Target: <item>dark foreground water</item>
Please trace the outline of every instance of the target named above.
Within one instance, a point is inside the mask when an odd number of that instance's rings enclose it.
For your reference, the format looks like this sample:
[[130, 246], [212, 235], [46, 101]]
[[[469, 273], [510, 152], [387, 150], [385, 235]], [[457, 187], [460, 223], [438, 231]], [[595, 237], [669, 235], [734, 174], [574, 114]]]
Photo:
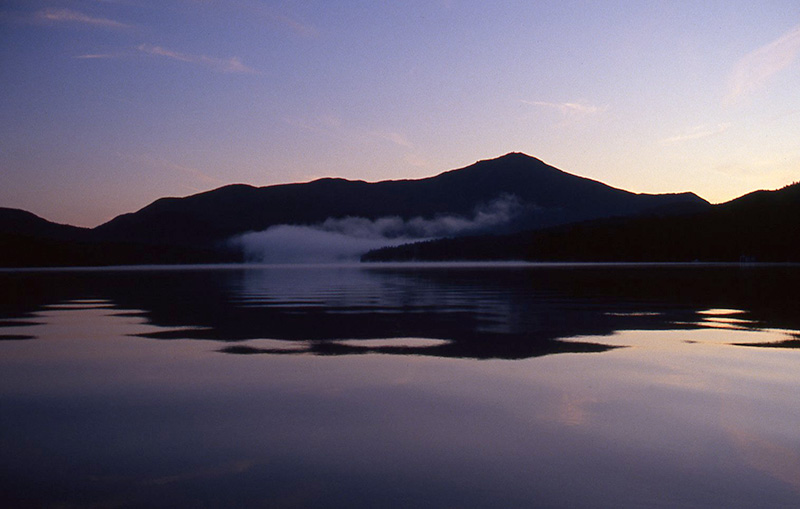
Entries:
[[0, 272], [0, 506], [5, 507], [539, 507], [681, 506], [686, 507], [798, 507], [800, 497], [800, 267], [443, 266], [311, 267], [307, 266], [15, 272]]

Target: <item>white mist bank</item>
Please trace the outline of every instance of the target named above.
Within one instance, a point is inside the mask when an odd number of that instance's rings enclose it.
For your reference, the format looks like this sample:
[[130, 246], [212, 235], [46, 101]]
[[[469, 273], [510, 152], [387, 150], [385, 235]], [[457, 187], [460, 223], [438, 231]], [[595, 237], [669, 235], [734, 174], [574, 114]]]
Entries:
[[373, 220], [361, 217], [330, 218], [321, 223], [313, 225], [277, 225], [260, 232], [250, 232], [233, 237], [229, 243], [242, 250], [246, 261], [268, 263], [318, 263], [356, 261], [363, 254], [372, 249], [444, 237], [482, 233], [509, 223], [524, 208], [515, 196], [505, 195], [475, 209], [472, 217], [445, 215], [429, 219], [418, 217], [406, 220], [396, 216], [384, 217]]

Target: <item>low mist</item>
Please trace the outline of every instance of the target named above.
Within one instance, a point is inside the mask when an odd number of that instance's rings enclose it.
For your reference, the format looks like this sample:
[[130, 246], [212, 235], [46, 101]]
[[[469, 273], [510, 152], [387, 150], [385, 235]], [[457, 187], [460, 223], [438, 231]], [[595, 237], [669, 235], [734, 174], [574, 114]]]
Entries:
[[485, 233], [509, 223], [520, 213], [523, 208], [517, 197], [509, 195], [504, 195], [484, 205], [477, 207], [471, 217], [444, 215], [429, 219], [418, 217], [406, 220], [396, 216], [384, 217], [373, 220], [360, 217], [332, 218], [314, 225], [277, 225], [260, 232], [251, 232], [235, 236], [230, 241], [231, 245], [242, 250], [246, 261], [268, 263], [322, 263], [356, 261], [368, 250], [437, 238]]

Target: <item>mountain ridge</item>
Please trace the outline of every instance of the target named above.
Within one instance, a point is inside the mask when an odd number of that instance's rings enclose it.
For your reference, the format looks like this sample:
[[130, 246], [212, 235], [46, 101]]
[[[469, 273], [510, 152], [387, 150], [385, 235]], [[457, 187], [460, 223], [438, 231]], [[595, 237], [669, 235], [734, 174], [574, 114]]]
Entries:
[[495, 261], [500, 260], [582, 262], [779, 262], [800, 262], [800, 182], [774, 191], [758, 190], [728, 202], [711, 206], [708, 210], [676, 215], [646, 215], [600, 219], [507, 235], [488, 235], [436, 240], [374, 250], [362, 256], [362, 261]]
[[[487, 222], [488, 227], [477, 224], [469, 233], [512, 233], [545, 228], [596, 219], [631, 216], [646, 213], [666, 215], [704, 210], [712, 205], [691, 192], [662, 194], [634, 193], [566, 172], [525, 154], [514, 152], [492, 159], [484, 159], [470, 165], [423, 178], [372, 182], [326, 177], [303, 183], [290, 183], [259, 187], [238, 183], [184, 197], [162, 197], [135, 212], [122, 214], [92, 229], [56, 225], [40, 218], [37, 228], [10, 227], [0, 213], [0, 239], [8, 249], [0, 257], [0, 266], [25, 266], [25, 257], [35, 255], [37, 265], [85, 265], [90, 264], [232, 262], [241, 261], [244, 253], [231, 246], [230, 239], [249, 232], [260, 232], [279, 225], [313, 227], [332, 219], [340, 222], [352, 217], [368, 222], [397, 217], [400, 223], [458, 218], [467, 223], [505, 199], [510, 218], [505, 222]], [[44, 249], [53, 251], [50, 256], [39, 252]]]
[[416, 217], [431, 218], [441, 215], [469, 216], [479, 207], [505, 195], [516, 195], [522, 203], [538, 208], [537, 212], [519, 220], [511, 229], [536, 228], [591, 218], [630, 214], [676, 202], [689, 203], [701, 207], [709, 204], [692, 193], [660, 195], [635, 194], [589, 179], [564, 172], [537, 159], [520, 153], [511, 153], [495, 159], [482, 160], [468, 166], [421, 179], [387, 180], [372, 183], [338, 178], [323, 178], [308, 182], [259, 187], [232, 185], [182, 198], [160, 199], [134, 213], [122, 215], [94, 229], [98, 235], [108, 240], [134, 239], [139, 241], [156, 242], [166, 238], [186, 245], [213, 240], [249, 231], [260, 231], [279, 224], [316, 224], [331, 218], [360, 217], [373, 220], [383, 217], [396, 216], [406, 220]]
[[20, 209], [4, 207], [0, 207], [0, 233], [9, 234], [33, 234], [41, 237], [54, 238], [71, 238], [89, 232], [91, 229], [53, 222], [43, 218], [31, 212]]

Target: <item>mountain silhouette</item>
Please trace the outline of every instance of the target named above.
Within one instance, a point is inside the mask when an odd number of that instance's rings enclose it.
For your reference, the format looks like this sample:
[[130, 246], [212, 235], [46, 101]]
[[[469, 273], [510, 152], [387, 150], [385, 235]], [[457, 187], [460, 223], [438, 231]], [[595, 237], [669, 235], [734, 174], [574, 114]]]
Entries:
[[711, 206], [705, 210], [676, 215], [666, 215], [654, 213], [618, 218], [587, 221], [556, 227], [507, 235], [487, 235], [447, 239], [381, 249], [370, 252], [362, 257], [363, 261], [454, 260], [513, 260], [536, 261], [617, 262], [800, 262], [800, 183], [775, 191], [757, 191], [725, 203]]
[[259, 188], [238, 184], [183, 198], [163, 198], [134, 213], [122, 215], [96, 228], [95, 233], [105, 240], [132, 240], [158, 243], [167, 241], [187, 245], [202, 245], [248, 231], [260, 231], [279, 224], [304, 225], [320, 223], [330, 218], [358, 217], [373, 220], [384, 217], [429, 218], [445, 215], [468, 217], [479, 207], [501, 198], [514, 198], [520, 206], [519, 216], [505, 228], [509, 231], [543, 227], [595, 218], [634, 214], [651, 209], [667, 207], [698, 209], [709, 204], [692, 193], [669, 195], [636, 194], [563, 172], [535, 158], [519, 153], [511, 153], [496, 159], [480, 161], [470, 166], [419, 180], [386, 181], [374, 183], [327, 178], [307, 183], [269, 186]]
[[0, 234], [7, 235], [23, 235], [46, 239], [77, 239], [87, 235], [90, 230], [86, 228], [82, 228], [73, 226], [50, 222], [32, 213], [22, 210], [10, 208], [0, 207]]
[[406, 220], [451, 217], [470, 219], [495, 202], [504, 201], [513, 204], [513, 212], [503, 224], [493, 223], [477, 233], [509, 234], [596, 219], [646, 214], [665, 215], [703, 211], [711, 205], [692, 193], [651, 195], [632, 193], [589, 179], [569, 174], [525, 154], [512, 153], [424, 179], [384, 181], [373, 183], [326, 177], [312, 182], [261, 187], [236, 184], [182, 198], [162, 198], [136, 212], [121, 215], [93, 229], [83, 229], [50, 223], [29, 213], [7, 209], [0, 216], [0, 234], [8, 248], [0, 257], [0, 265], [10, 266], [51, 264], [70, 265], [149, 263], [179, 263], [241, 261], [242, 254], [234, 250], [227, 241], [237, 234], [264, 230], [277, 225], [316, 225], [328, 220], [354, 217], [372, 220], [390, 217]]
[[67, 225], [50, 222], [32, 213], [23, 210], [0, 207], [0, 266], [38, 266], [54, 264], [63, 265], [58, 262], [65, 252], [74, 249], [79, 249], [91, 234], [91, 230]]
[[148, 264], [205, 263], [238, 261], [228, 253], [222, 253], [215, 249], [199, 247], [194, 248], [167, 244], [146, 244], [128, 241], [115, 242], [99, 240], [93, 230], [50, 222], [29, 212], [17, 209], [0, 208], [0, 267], [84, 266]]

